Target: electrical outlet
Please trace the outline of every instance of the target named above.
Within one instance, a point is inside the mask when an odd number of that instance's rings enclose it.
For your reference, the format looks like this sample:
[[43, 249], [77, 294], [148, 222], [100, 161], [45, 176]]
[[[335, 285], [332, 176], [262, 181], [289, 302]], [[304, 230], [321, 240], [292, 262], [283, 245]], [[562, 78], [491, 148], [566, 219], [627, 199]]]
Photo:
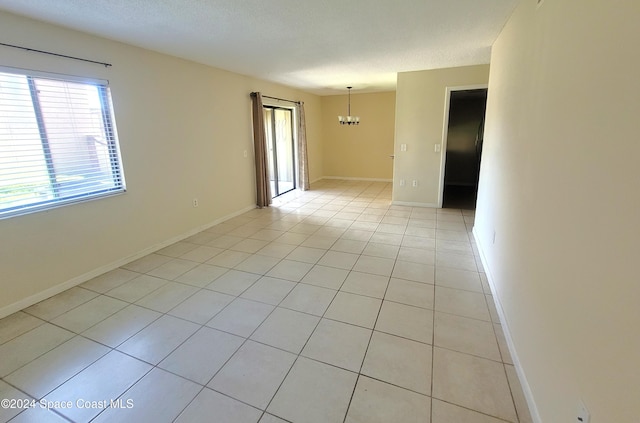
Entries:
[[401, 187], [405, 186], [405, 180], [403, 179], [401, 179], [399, 183], [399, 184]]
[[196, 208], [199, 206], [199, 202], [198, 198], [194, 198], [192, 201], [193, 207]]
[[412, 185], [413, 187], [417, 187], [418, 185], [418, 180], [413, 180]]
[[590, 415], [587, 409], [582, 400], [580, 400], [578, 406], [576, 422], [579, 423], [590, 423]]

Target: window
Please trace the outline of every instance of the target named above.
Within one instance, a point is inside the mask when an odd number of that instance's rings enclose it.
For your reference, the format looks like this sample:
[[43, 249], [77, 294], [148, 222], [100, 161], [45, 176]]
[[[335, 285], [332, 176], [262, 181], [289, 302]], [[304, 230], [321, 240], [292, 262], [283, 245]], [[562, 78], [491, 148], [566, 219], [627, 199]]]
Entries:
[[85, 79], [0, 67], [0, 218], [7, 217], [125, 191], [124, 175], [122, 171], [108, 83], [104, 81], [89, 81]]

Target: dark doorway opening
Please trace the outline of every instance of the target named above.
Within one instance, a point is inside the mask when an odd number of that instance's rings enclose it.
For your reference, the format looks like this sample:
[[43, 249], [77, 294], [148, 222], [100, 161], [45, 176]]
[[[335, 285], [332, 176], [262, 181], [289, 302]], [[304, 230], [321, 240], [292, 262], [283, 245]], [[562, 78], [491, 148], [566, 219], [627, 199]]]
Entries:
[[443, 199], [442, 208], [475, 209], [477, 194], [483, 139], [485, 110], [486, 110], [487, 89], [474, 89], [470, 90], [452, 91], [450, 95], [450, 101], [445, 164]]

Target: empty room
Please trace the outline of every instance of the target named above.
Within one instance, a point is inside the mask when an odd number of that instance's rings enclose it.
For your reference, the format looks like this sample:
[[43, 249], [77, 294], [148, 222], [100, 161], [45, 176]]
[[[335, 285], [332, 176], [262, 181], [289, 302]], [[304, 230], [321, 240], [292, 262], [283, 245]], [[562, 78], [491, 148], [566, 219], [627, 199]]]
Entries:
[[637, 423], [640, 412], [640, 279], [633, 264], [639, 255], [640, 151], [635, 119], [640, 111], [639, 3], [626, 0], [412, 0], [292, 1], [171, 0], [147, 1], [9, 0], [0, 3], [0, 422], [433, 423]]

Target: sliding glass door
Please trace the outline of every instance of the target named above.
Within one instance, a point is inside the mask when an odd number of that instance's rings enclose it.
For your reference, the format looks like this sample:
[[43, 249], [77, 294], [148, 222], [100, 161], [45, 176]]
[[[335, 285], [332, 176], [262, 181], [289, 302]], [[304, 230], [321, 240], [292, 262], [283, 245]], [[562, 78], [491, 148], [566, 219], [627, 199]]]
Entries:
[[295, 155], [293, 125], [293, 111], [289, 109], [272, 106], [264, 106], [264, 116], [267, 148], [267, 152], [272, 196], [275, 197], [284, 193], [292, 190], [296, 188], [295, 167]]

